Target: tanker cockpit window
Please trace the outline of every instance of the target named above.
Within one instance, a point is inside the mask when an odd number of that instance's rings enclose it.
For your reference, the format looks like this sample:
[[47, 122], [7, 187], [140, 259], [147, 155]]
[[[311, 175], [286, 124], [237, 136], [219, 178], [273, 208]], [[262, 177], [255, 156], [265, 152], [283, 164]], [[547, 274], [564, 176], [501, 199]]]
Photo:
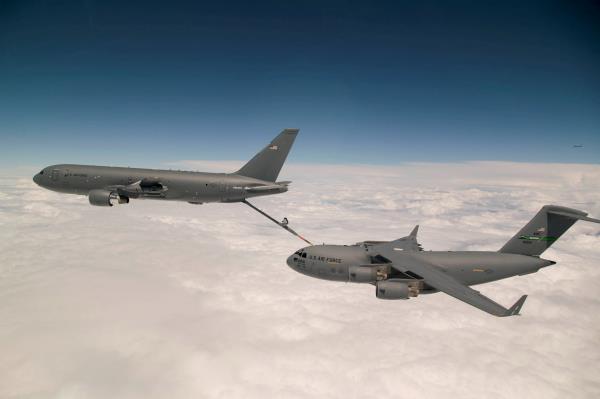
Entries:
[[42, 170], [38, 173], [41, 175], [45, 174], [44, 173], [44, 170]]
[[301, 257], [302, 255], [302, 258], [306, 258], [307, 256], [307, 254], [306, 253], [302, 253]]

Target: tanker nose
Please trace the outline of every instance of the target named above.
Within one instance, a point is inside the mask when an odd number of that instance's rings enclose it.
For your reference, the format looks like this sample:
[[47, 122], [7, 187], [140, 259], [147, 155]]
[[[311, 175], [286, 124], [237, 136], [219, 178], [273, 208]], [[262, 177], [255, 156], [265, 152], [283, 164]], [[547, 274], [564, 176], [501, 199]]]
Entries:
[[37, 185], [41, 185], [41, 180], [44, 172], [42, 169], [42, 171], [35, 175], [34, 174], [33, 180]]

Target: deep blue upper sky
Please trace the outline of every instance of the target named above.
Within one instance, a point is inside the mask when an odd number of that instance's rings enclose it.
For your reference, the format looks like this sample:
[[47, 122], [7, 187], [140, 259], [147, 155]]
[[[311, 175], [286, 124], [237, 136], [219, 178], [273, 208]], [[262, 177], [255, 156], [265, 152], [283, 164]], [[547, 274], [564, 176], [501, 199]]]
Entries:
[[372, 3], [347, 1], [335, 2], [229, 2], [207, 3], [92, 1], [10, 1], [0, 3], [0, 165], [41, 165], [61, 162], [148, 166], [181, 159], [247, 159], [285, 126], [302, 128], [291, 158], [298, 162], [395, 163], [410, 161], [502, 160], [549, 162], [600, 162], [600, 7], [591, 1], [415, 2]]

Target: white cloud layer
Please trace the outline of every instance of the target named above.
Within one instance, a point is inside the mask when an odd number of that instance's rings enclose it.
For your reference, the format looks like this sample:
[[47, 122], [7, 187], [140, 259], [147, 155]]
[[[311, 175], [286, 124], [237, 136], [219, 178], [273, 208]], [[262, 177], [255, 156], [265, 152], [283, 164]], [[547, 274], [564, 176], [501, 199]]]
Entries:
[[[338, 398], [395, 397], [418, 398], [445, 397], [468, 398], [600, 398], [600, 296], [600, 236], [598, 226], [579, 222], [543, 256], [559, 263], [538, 273], [481, 286], [481, 291], [507, 306], [524, 293], [530, 294], [520, 317], [495, 318], [440, 293], [400, 302], [376, 300], [372, 286], [319, 281], [296, 273], [285, 265], [286, 256], [304, 244], [240, 204], [195, 205], [142, 201], [108, 209], [89, 206], [86, 198], [52, 193], [36, 187], [29, 177], [19, 178], [7, 171], [0, 179], [0, 398]], [[546, 203], [577, 207], [600, 217], [600, 166], [477, 162], [461, 164], [414, 164], [392, 167], [286, 165], [282, 178], [295, 180], [289, 193], [255, 200], [257, 205], [280, 217], [287, 216], [295, 229], [316, 242], [351, 243], [367, 239], [392, 239], [406, 235], [415, 224], [421, 224], [420, 240], [426, 249], [496, 250]], [[187, 163], [187, 167], [235, 170], [237, 163]]]

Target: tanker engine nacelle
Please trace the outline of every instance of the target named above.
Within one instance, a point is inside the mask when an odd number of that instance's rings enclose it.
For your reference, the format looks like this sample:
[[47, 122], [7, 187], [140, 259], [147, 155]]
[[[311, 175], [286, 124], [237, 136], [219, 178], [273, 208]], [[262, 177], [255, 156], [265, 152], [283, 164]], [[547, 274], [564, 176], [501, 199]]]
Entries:
[[380, 299], [387, 299], [391, 300], [400, 299], [408, 299], [411, 297], [416, 297], [419, 292], [418, 286], [410, 282], [405, 281], [391, 280], [386, 280], [382, 281], [378, 281], [376, 284], [376, 297]]
[[91, 205], [98, 206], [113, 206], [113, 201], [117, 200], [116, 201], [120, 204], [129, 203], [129, 197], [120, 196], [116, 193], [106, 190], [96, 189], [98, 190], [91, 190], [88, 195], [89, 201]]

